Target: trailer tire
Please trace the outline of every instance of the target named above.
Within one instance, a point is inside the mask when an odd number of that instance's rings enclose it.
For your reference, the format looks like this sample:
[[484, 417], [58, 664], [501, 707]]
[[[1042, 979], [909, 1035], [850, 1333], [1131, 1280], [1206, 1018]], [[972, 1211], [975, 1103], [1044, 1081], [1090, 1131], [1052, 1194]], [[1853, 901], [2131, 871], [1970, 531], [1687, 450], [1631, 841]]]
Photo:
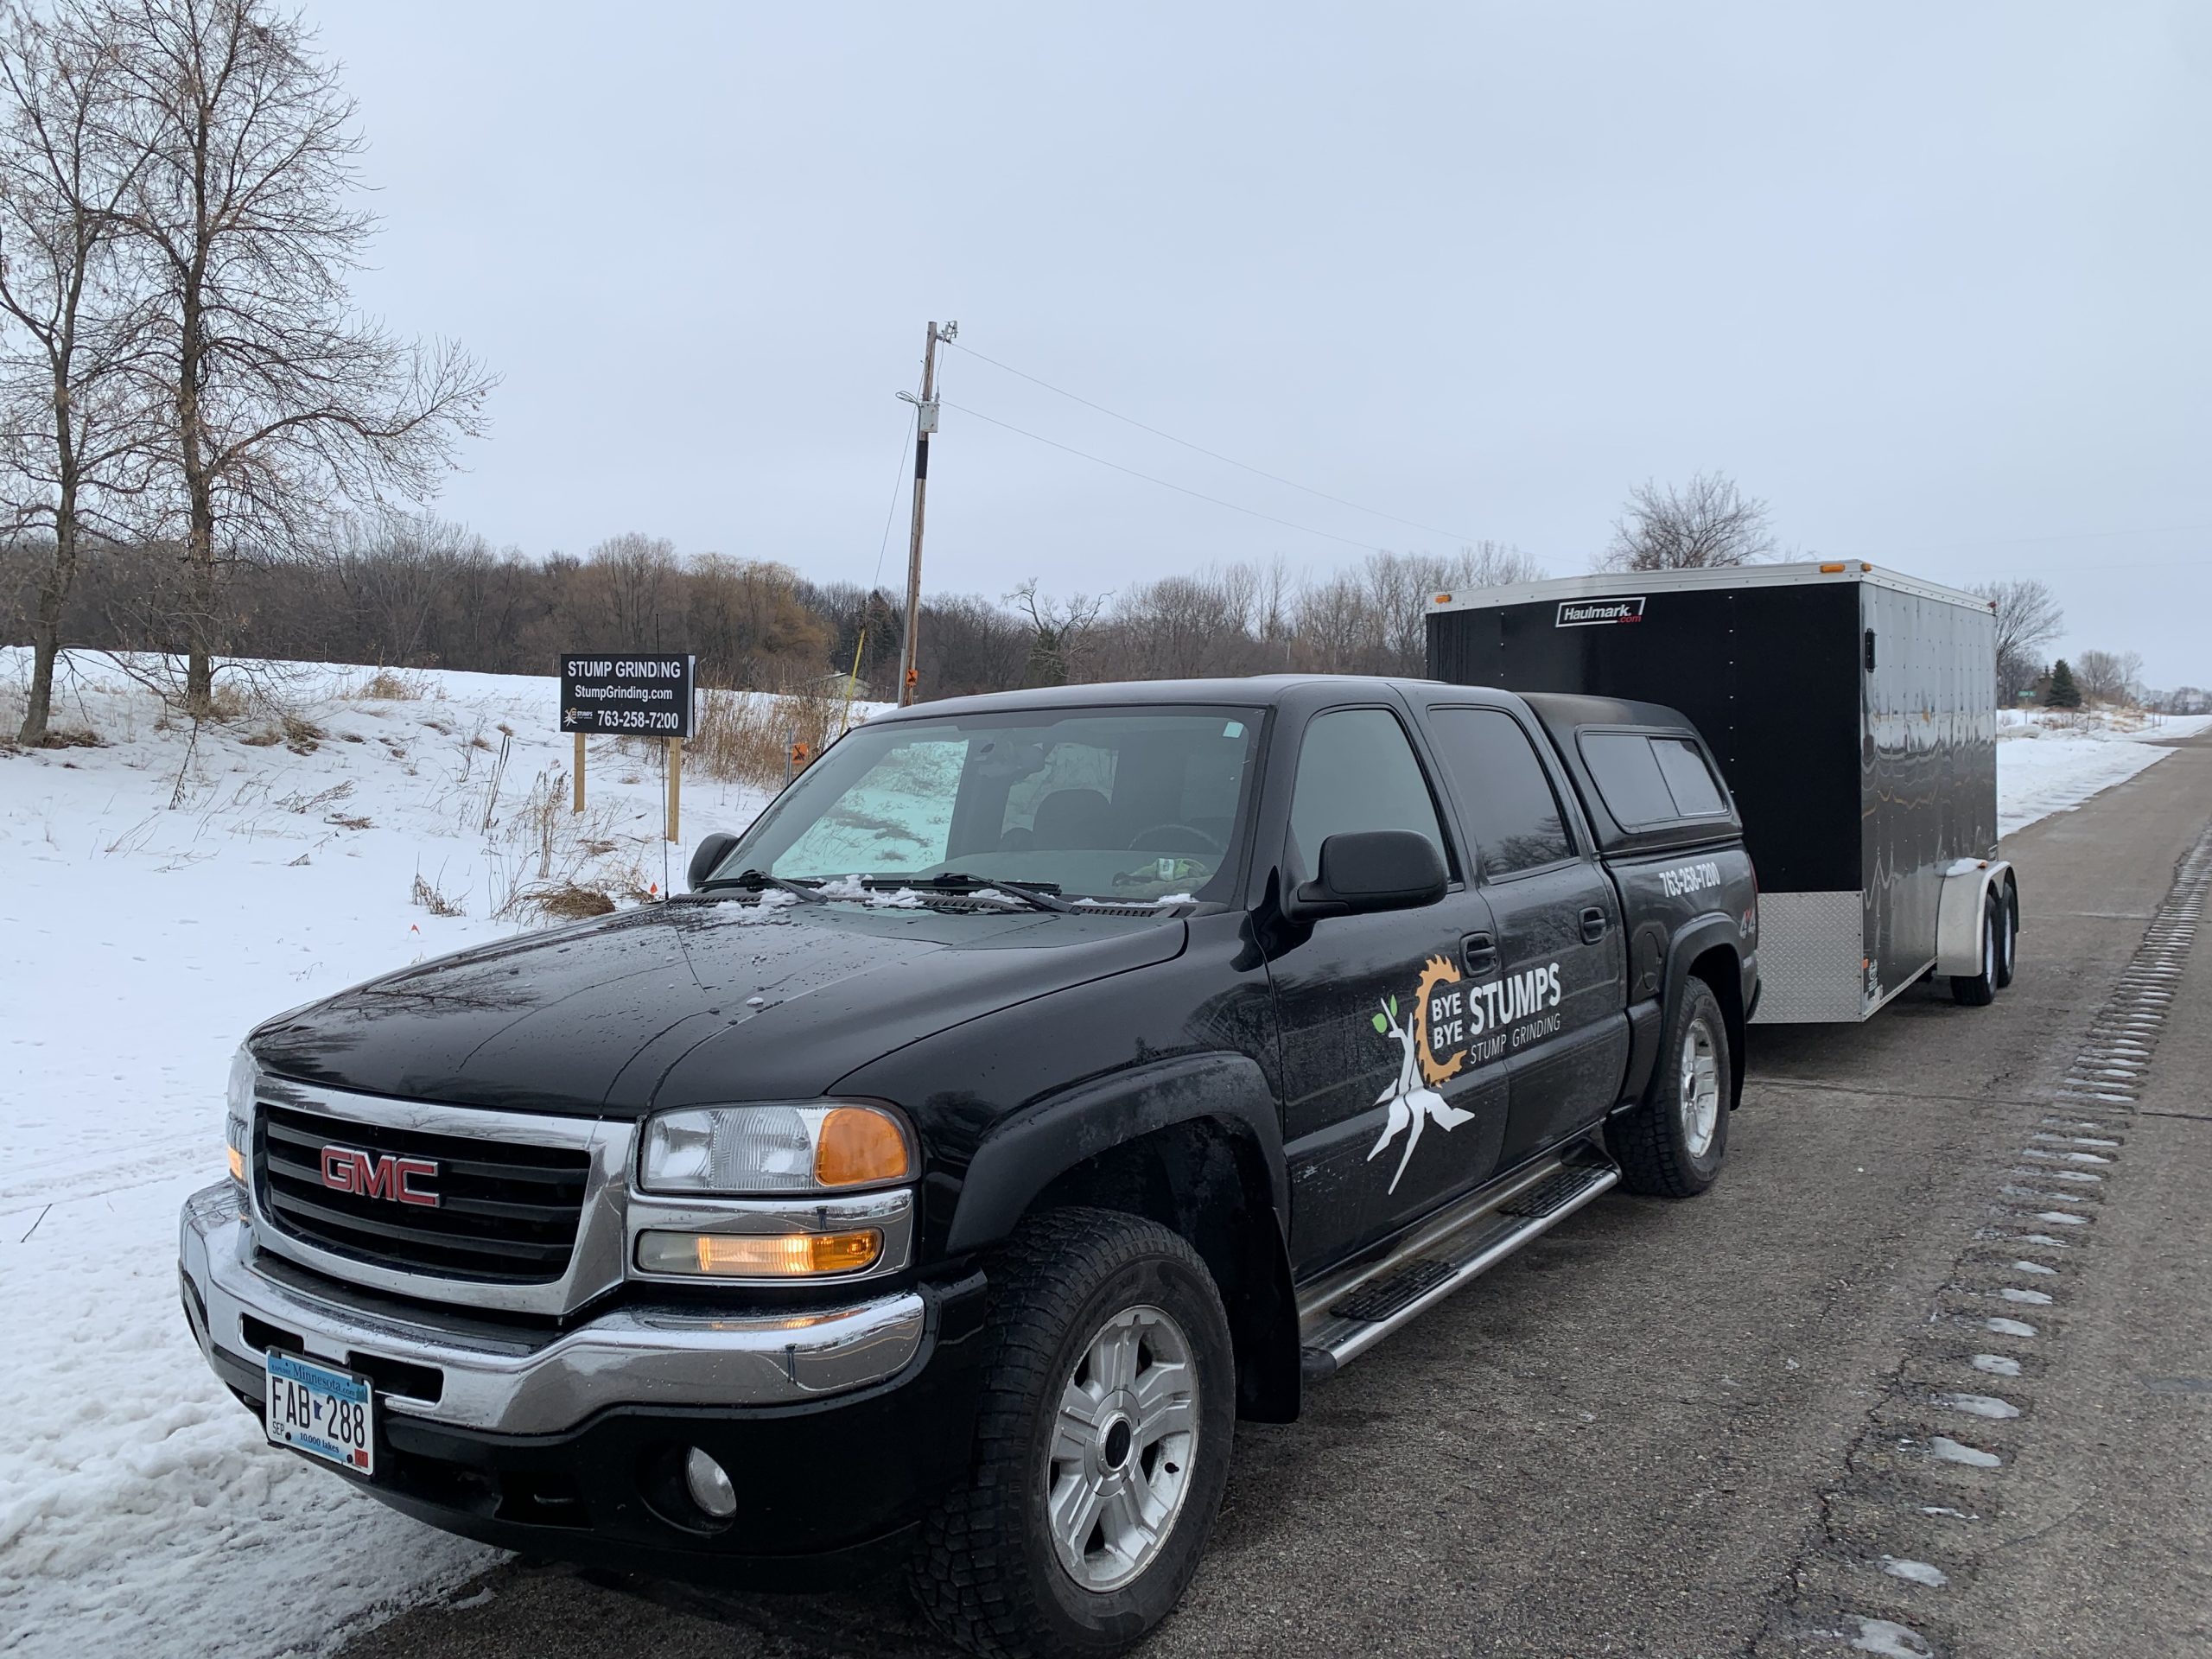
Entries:
[[[1070, 1207], [1027, 1220], [999, 1252], [992, 1273], [975, 1453], [969, 1474], [925, 1520], [908, 1580], [916, 1601], [937, 1631], [969, 1652], [997, 1659], [1109, 1659], [1140, 1642], [1175, 1607], [1198, 1565], [1227, 1481], [1237, 1394], [1232, 1338], [1220, 1293], [1204, 1262], [1183, 1237], [1155, 1222], [1118, 1211]], [[1141, 1511], [1148, 1529], [1106, 1532]]]
[[1726, 1154], [1732, 1095], [1731, 1059], [1726, 1026], [1718, 998], [1706, 981], [1694, 976], [1686, 980], [1665, 1027], [1656, 1077], [1642, 1102], [1611, 1119], [1605, 1128], [1607, 1147], [1622, 1170], [1623, 1184], [1634, 1192], [1679, 1199], [1694, 1196], [1712, 1186]]
[[1953, 975], [1949, 982], [1955, 1001], [1966, 1007], [1983, 1007], [1991, 1004], [2002, 981], [1999, 977], [2001, 960], [2005, 953], [2004, 932], [2005, 926], [2004, 906], [1999, 896], [1993, 893], [1985, 902], [1981, 932], [1980, 971], [1973, 976]]
[[2002, 931], [2000, 934], [1996, 983], [1999, 988], [2007, 988], [2013, 982], [2017, 968], [2017, 950], [2019, 929], [2018, 890], [2008, 880], [2001, 892]]

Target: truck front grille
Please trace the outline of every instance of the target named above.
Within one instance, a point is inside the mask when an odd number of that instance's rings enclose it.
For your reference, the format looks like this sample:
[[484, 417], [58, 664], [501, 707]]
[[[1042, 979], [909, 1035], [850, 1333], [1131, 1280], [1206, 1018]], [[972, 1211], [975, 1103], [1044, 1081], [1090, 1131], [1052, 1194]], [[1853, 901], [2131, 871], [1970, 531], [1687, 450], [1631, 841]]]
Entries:
[[[460, 1278], [520, 1284], [556, 1281], [566, 1270], [575, 1243], [590, 1164], [588, 1152], [429, 1133], [276, 1106], [264, 1100], [257, 1113], [253, 1149], [254, 1177], [264, 1215], [276, 1227], [308, 1244], [378, 1265]], [[326, 1148], [361, 1154], [390, 1183], [384, 1159], [432, 1160], [437, 1172], [416, 1185], [437, 1195], [435, 1206], [331, 1186], [323, 1180]]]

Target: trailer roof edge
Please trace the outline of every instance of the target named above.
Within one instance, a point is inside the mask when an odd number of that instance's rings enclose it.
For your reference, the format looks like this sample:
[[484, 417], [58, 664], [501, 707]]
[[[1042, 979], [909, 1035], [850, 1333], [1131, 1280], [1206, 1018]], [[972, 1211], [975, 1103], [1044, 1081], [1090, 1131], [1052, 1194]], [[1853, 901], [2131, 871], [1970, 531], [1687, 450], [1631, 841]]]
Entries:
[[1657, 571], [1598, 573], [1430, 596], [1429, 614], [1547, 600], [1599, 599], [1640, 594], [1850, 582], [1867, 583], [1986, 612], [1987, 602], [1968, 593], [1855, 560]]

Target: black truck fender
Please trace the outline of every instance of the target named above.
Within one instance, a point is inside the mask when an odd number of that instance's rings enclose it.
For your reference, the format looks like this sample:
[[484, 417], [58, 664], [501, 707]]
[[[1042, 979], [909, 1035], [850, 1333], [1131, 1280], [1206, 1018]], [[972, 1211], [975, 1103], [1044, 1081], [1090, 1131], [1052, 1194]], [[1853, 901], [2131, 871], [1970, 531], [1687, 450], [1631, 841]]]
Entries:
[[[1667, 950], [1661, 1010], [1674, 1007], [1688, 977], [1700, 961], [1717, 952], [1726, 956], [1726, 971], [1708, 976], [1722, 1010], [1730, 1052], [1731, 1109], [1739, 1103], [1745, 1068], [1747, 1016], [1741, 931], [1734, 918], [1710, 913], [1687, 923], [1673, 935]], [[1632, 1050], [1631, 1077], [1640, 1058], [1646, 1069], [1640, 1096], [1656, 1083], [1656, 1048], [1666, 1023], [1662, 1017], [1649, 1021], [1650, 1057], [1646, 1060]]]
[[1243, 1054], [1205, 1052], [1153, 1061], [1092, 1078], [1046, 1097], [992, 1132], [978, 1147], [964, 1176], [946, 1246], [955, 1256], [983, 1250], [1006, 1238], [1032, 1209], [1091, 1203], [1148, 1215], [1188, 1238], [1216, 1275], [1230, 1316], [1238, 1360], [1240, 1414], [1260, 1421], [1292, 1421], [1298, 1413], [1300, 1382], [1296, 1308], [1287, 1245], [1288, 1184], [1277, 1103], [1258, 1064]]

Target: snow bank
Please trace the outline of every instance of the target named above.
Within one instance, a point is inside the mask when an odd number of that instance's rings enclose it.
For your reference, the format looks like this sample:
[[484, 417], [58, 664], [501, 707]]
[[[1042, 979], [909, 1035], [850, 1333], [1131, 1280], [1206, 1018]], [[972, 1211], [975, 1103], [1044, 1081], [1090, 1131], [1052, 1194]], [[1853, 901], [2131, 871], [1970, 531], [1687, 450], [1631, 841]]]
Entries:
[[2212, 728], [2212, 716], [2145, 716], [2094, 712], [2070, 715], [2043, 710], [2007, 710], [1999, 715], [1999, 814], [2000, 836], [2010, 835], [2047, 816], [2075, 808], [2095, 795], [2149, 767], [2171, 752], [2162, 745]]
[[[0, 754], [0, 914], [12, 966], [0, 1005], [0, 1064], [8, 1074], [0, 1207], [0, 1647], [26, 1656], [119, 1653], [251, 1656], [315, 1650], [395, 1605], [459, 1581], [493, 1554], [404, 1518], [292, 1457], [264, 1447], [257, 1423], [217, 1384], [189, 1338], [177, 1300], [175, 1230], [182, 1198], [221, 1173], [220, 1103], [229, 1052], [259, 1019], [377, 973], [525, 925], [490, 912], [534, 883], [566, 877], [613, 893], [664, 880], [661, 779], [646, 747], [593, 740], [588, 813], [572, 817], [564, 794], [573, 740], [557, 732], [554, 680], [448, 673], [404, 677], [413, 698], [362, 698], [367, 671], [266, 665], [294, 726], [265, 710], [193, 733], [111, 665], [87, 656], [66, 677], [54, 723], [97, 732], [106, 747]], [[756, 791], [685, 777], [684, 839], [747, 823], [765, 798]], [[0, 650], [0, 720], [10, 733], [21, 715], [25, 653]], [[418, 876], [461, 912], [441, 917], [410, 899]]]

